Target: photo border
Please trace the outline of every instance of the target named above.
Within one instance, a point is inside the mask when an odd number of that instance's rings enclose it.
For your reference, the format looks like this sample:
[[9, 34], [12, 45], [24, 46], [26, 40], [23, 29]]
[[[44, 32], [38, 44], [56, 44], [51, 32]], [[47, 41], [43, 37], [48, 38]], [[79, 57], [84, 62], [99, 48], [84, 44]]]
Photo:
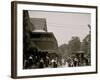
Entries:
[[[98, 31], [97, 33], [98, 29], [98, 17], [97, 19], [98, 13], [97, 15], [98, 11], [98, 7], [96, 6], [81, 5], [66, 4], [51, 3], [45, 3], [35, 2], [31, 2], [17, 1], [12, 1], [11, 4], [11, 77], [14, 78], [26, 78], [39, 77], [43, 77], [58, 76], [73, 75], [88, 74], [93, 74], [98, 72], [98, 64], [97, 66], [98, 62], [98, 56], [97, 52], [98, 48], [97, 46], [98, 42]], [[26, 76], [17, 76], [17, 4], [26, 4], [31, 5], [29, 4], [40, 5], [52, 6], [67, 7], [74, 7], [79, 8], [77, 7], [82, 8], [91, 8], [96, 9], [96, 71], [94, 72], [88, 72], [74, 73], [66, 73], [56, 74], [44, 75], [40, 75]]]

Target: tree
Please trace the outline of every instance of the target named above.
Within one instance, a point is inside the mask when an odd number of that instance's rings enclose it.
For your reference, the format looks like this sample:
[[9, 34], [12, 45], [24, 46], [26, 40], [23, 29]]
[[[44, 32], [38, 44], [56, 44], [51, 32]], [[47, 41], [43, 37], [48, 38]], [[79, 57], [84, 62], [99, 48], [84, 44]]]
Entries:
[[71, 37], [73, 38], [69, 41], [68, 46], [68, 53], [70, 54], [76, 51], [79, 51], [80, 49], [81, 44], [80, 39], [79, 37]]
[[68, 54], [67, 49], [68, 51], [68, 45], [67, 44], [63, 44], [60, 46], [59, 46], [58, 50], [59, 48], [59, 53], [61, 54], [58, 54], [62, 56], [60, 57], [66, 57]]
[[69, 42], [68, 44], [63, 44], [60, 46], [59, 46], [58, 50], [59, 48], [59, 55], [61, 55], [61, 57], [66, 57], [70, 55], [72, 53], [76, 51], [79, 51], [81, 46], [80, 38], [75, 36], [76, 37], [72, 37], [72, 38]]

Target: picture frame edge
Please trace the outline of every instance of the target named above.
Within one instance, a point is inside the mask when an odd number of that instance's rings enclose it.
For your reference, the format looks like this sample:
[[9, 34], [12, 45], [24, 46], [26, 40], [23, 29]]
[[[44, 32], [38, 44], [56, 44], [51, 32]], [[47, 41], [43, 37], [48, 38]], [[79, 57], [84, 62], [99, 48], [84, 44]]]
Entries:
[[[75, 75], [86, 74], [94, 74], [98, 73], [98, 59], [97, 61], [98, 57], [97, 55], [98, 55], [97, 49], [98, 51], [98, 32], [97, 34], [98, 30], [98, 6], [86, 5], [78, 5], [74, 4], [76, 5], [72, 4], [66, 4], [54, 3], [50, 3], [36, 2], [21, 1], [11, 1], [11, 78], [17, 79], [22, 78], [33, 78], [42, 77], [46, 77], [61, 76]], [[89, 72], [75, 73], [69, 73], [65, 74], [67, 73], [61, 74], [57, 74], [43, 75], [39, 75], [33, 76], [35, 75], [31, 76], [17, 76], [17, 4], [32, 4], [43, 5], [58, 6], [63, 6], [67, 7], [67, 6], [71, 7], [75, 7], [88, 8], [92, 8], [96, 9], [96, 71], [94, 72]]]

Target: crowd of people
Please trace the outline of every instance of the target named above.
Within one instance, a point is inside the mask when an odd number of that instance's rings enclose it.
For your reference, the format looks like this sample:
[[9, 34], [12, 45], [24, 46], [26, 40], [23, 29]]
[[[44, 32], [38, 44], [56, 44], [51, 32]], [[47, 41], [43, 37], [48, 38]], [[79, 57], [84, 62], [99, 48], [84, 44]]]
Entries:
[[85, 66], [89, 65], [89, 60], [85, 57], [78, 57], [74, 56], [71, 56], [67, 57], [66, 60], [65, 58], [63, 62], [65, 62], [63, 64], [69, 67], [76, 67], [81, 66]]
[[89, 63], [88, 59], [82, 56], [80, 57], [73, 56], [69, 56], [64, 58], [60, 58], [59, 60], [59, 58], [55, 56], [56, 57], [51, 58], [48, 56], [38, 58], [38, 56], [36, 56], [30, 55], [27, 60], [26, 58], [24, 61], [24, 69], [28, 69], [41, 68], [51, 68], [64, 67], [74, 67], [81, 66], [85, 66], [89, 65]]
[[45, 68], [47, 67], [50, 68], [48, 67], [55, 68], [57, 67], [57, 58], [53, 59], [50, 59], [48, 56], [39, 58], [37, 56], [33, 57], [34, 56], [30, 55], [29, 58], [24, 60], [24, 69], [33, 68]]

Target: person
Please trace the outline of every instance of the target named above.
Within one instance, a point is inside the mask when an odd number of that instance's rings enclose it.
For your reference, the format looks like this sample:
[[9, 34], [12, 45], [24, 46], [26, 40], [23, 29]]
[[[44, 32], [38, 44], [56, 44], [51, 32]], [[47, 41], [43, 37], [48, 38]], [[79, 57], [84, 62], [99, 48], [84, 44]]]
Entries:
[[88, 59], [84, 57], [83, 60], [83, 66], [87, 66], [88, 64]]
[[51, 61], [51, 65], [53, 68], [54, 59], [52, 59]]
[[33, 59], [32, 55], [30, 55], [28, 61], [29, 59], [29, 66], [31, 67], [33, 63]]
[[46, 56], [46, 61], [45, 64], [47, 68], [49, 65], [49, 58], [50, 57]]
[[68, 62], [66, 60], [65, 67], [68, 67]]
[[57, 66], [57, 62], [58, 61], [54, 60], [53, 67], [56, 68]]
[[39, 68], [44, 68], [44, 61], [41, 57], [39, 64]]
[[27, 69], [29, 64], [28, 60], [26, 58], [24, 61], [24, 69]]
[[74, 66], [74, 62], [72, 58], [71, 57], [70, 63], [70, 67], [73, 67]]
[[65, 65], [65, 61], [62, 57], [62, 66]]
[[75, 56], [74, 61], [74, 65], [75, 67], [78, 66], [78, 60]]
[[52, 59], [51, 62], [53, 68], [56, 68], [57, 66], [57, 61], [54, 59]]

